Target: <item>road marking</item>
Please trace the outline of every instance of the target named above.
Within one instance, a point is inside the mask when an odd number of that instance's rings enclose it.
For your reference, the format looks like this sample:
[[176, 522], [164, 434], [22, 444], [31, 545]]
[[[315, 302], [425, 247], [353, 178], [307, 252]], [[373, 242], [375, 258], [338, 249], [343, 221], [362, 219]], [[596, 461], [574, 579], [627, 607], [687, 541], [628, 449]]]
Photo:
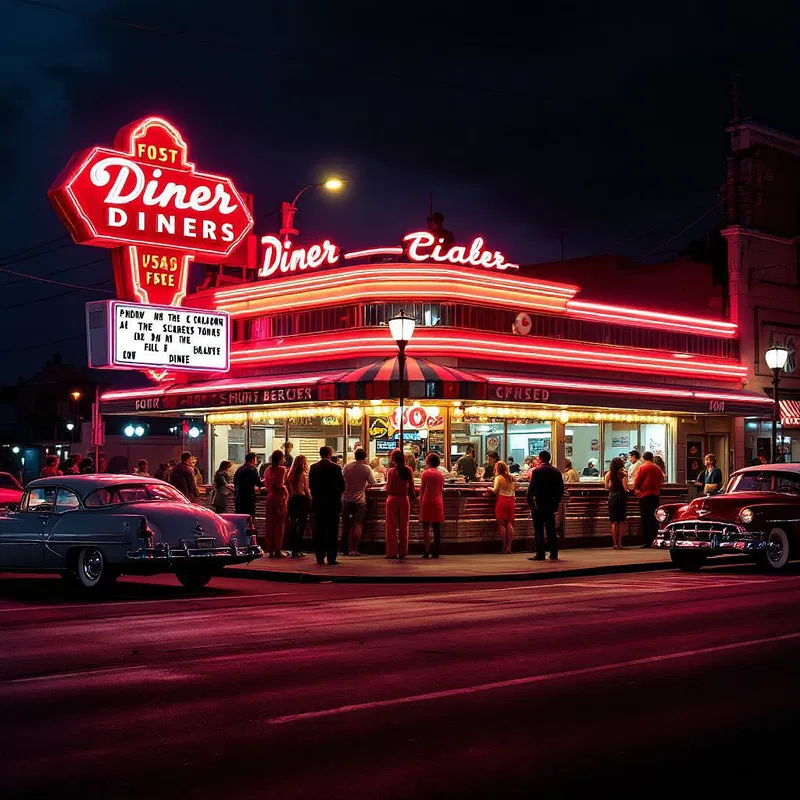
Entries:
[[670, 661], [800, 639], [800, 631], [789, 634], [752, 640], [747, 640], [728, 644], [655, 656], [646, 657], [596, 666], [537, 675], [459, 688], [402, 697], [386, 700], [347, 705], [338, 707], [277, 717], [265, 720], [267, 724], [278, 725], [330, 716], [447, 698], [568, 678], [601, 673], [637, 666], [643, 666]]
[[[84, 681], [108, 677], [122, 679], [122, 682], [134, 682], [140, 680], [183, 680], [193, 677], [187, 673], [172, 669], [162, 669], [156, 668], [151, 665], [142, 665], [140, 666], [131, 666], [91, 669], [22, 678], [10, 679], [0, 681], [0, 689], [16, 685], [44, 682], [79, 680]], [[146, 675], [140, 675], [144, 671]]]
[[249, 599], [259, 597], [267, 597], [282, 596], [290, 594], [289, 592], [275, 592], [277, 593], [257, 594], [238, 596], [212, 597], [205, 596], [193, 598], [175, 598], [171, 599], [157, 598], [146, 600], [119, 601], [103, 603], [90, 603], [66, 605], [35, 606], [0, 608], [0, 614], [28, 611], [27, 612], [92, 608], [100, 608], [118, 606], [130, 607], [135, 605], [159, 603], [201, 602]]

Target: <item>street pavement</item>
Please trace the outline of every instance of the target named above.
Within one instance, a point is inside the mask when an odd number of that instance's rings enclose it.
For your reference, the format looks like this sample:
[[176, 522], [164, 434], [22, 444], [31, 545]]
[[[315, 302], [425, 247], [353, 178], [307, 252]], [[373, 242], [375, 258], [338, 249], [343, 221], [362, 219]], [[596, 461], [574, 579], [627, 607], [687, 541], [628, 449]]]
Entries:
[[800, 569], [770, 577], [741, 562], [687, 575], [676, 571], [485, 584], [286, 584], [223, 578], [201, 593], [188, 593], [170, 577], [121, 580], [117, 592], [93, 601], [50, 577], [0, 576], [0, 770], [3, 797], [204, 798], [653, 797], [727, 793], [730, 797], [766, 797], [790, 790], [795, 751], [800, 647]]
[[668, 551], [634, 547], [618, 551], [608, 547], [560, 550], [558, 560], [530, 561], [531, 552], [516, 552], [506, 556], [499, 553], [466, 555], [444, 555], [438, 559], [426, 560], [415, 554], [402, 560], [388, 559], [381, 555], [339, 556], [335, 565], [317, 565], [313, 553], [300, 558], [261, 558], [246, 565], [226, 568], [226, 575], [284, 581], [383, 582], [392, 583], [526, 580], [545, 579], [559, 575], [599, 574], [672, 568]]

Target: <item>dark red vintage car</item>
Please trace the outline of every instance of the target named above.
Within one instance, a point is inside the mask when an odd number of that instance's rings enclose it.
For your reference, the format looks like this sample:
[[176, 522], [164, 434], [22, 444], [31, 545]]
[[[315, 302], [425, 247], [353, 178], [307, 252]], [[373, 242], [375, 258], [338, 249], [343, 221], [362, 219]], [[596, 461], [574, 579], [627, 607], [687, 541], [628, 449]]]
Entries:
[[734, 473], [723, 491], [717, 494], [698, 498], [688, 504], [663, 505], [655, 512], [660, 528], [653, 547], [668, 549], [673, 563], [683, 570], [697, 570], [713, 555], [738, 553], [751, 555], [769, 571], [783, 570], [790, 558], [800, 557], [800, 464], [774, 464], [749, 467]]

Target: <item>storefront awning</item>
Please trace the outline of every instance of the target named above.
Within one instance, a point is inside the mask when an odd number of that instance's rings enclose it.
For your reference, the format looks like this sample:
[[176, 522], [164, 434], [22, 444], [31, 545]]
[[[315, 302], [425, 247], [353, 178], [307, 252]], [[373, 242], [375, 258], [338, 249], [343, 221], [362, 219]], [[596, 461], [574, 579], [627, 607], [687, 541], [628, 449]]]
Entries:
[[[485, 398], [485, 379], [467, 371], [443, 365], [429, 359], [406, 357], [406, 379], [405, 396], [411, 399], [444, 399], [479, 400]], [[400, 395], [400, 372], [398, 356], [380, 360], [346, 373], [338, 378], [336, 393], [338, 400], [378, 399], [383, 400]]]
[[787, 429], [795, 429], [800, 428], [800, 400], [779, 400], [781, 424], [782, 428]]

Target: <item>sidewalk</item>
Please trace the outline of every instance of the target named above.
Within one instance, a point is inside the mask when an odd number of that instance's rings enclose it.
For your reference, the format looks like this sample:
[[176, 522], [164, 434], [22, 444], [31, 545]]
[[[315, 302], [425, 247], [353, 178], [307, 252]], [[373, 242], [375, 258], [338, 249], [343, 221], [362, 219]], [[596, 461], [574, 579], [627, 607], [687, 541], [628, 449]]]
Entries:
[[298, 582], [335, 582], [392, 583], [532, 580], [575, 576], [648, 571], [673, 568], [667, 552], [633, 547], [622, 551], [604, 548], [568, 549], [561, 552], [558, 561], [529, 561], [530, 552], [521, 552], [510, 555], [491, 554], [442, 556], [439, 560], [424, 560], [418, 554], [402, 561], [388, 560], [381, 556], [340, 557], [335, 566], [317, 566], [313, 553], [298, 559], [287, 558], [279, 559], [264, 557], [248, 565], [227, 567], [223, 573], [229, 577]]

